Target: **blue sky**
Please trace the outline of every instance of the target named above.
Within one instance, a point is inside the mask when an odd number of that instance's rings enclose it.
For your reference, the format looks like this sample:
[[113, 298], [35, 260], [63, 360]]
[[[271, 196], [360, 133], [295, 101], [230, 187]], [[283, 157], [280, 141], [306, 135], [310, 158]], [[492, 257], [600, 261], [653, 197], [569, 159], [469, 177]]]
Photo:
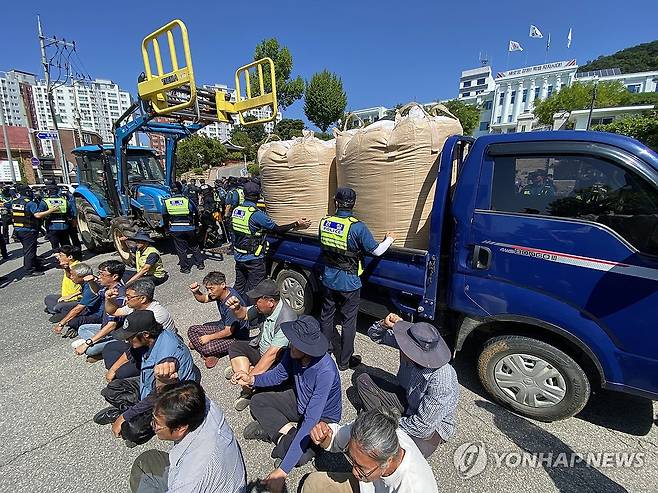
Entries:
[[[413, 100], [424, 101], [456, 97], [460, 70], [477, 67], [479, 52], [487, 52], [495, 71], [506, 70], [508, 40], [512, 39], [521, 43], [526, 51], [510, 55], [509, 69], [544, 62], [545, 41], [528, 38], [529, 25], [533, 23], [552, 38], [549, 61], [576, 58], [580, 64], [601, 55], [658, 38], [658, 3], [654, 0], [636, 0], [630, 3], [606, 0], [490, 1], [444, 1], [336, 0], [332, 2], [292, 1], [206, 2], [186, 1], [101, 2], [72, 0], [57, 2], [5, 2], [2, 25], [4, 48], [0, 55], [0, 70], [19, 69], [42, 74], [36, 32], [36, 14], [40, 13], [46, 34], [76, 40], [83, 64], [93, 77], [112, 79], [132, 94], [136, 94], [136, 79], [142, 68], [140, 45], [143, 36], [173, 18], [182, 18], [188, 26], [197, 81], [204, 83], [231, 82], [235, 68], [250, 60], [255, 46], [262, 39], [275, 37], [292, 51], [294, 63], [293, 74], [308, 79], [315, 72], [326, 68], [341, 76], [348, 98], [348, 110], [380, 105], [388, 106]], [[286, 111], [286, 117], [303, 119], [303, 102], [298, 102]], [[570, 26], [573, 30], [572, 49], [566, 49], [566, 37]]]

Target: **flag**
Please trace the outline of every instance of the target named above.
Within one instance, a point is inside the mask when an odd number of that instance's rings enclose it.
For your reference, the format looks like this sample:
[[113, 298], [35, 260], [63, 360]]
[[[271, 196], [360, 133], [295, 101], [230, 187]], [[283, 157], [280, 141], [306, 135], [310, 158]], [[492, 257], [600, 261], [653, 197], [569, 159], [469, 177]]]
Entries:
[[508, 52], [519, 51], [523, 51], [523, 50], [522, 46], [518, 42], [511, 40], [509, 42]]
[[530, 25], [530, 28], [529, 37], [534, 38], [543, 38], [543, 35], [539, 29], [534, 25]]
[[572, 41], [572, 30], [570, 27], [567, 39], [567, 48], [570, 48]]

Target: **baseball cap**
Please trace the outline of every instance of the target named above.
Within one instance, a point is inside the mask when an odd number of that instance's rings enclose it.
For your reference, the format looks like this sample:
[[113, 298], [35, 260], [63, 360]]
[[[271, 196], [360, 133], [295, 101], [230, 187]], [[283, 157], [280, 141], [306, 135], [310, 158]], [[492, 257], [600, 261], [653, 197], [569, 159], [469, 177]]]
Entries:
[[263, 297], [279, 297], [279, 290], [276, 284], [273, 280], [269, 279], [265, 279], [258, 284], [255, 288], [247, 292], [247, 296], [250, 298], [255, 299]]
[[253, 182], [246, 182], [243, 188], [245, 197], [246, 196], [259, 196], [261, 192], [261, 189], [259, 185]]
[[339, 187], [336, 192], [334, 197], [337, 202], [344, 203], [355, 203], [357, 196], [356, 192], [352, 189], [347, 187]]
[[125, 340], [142, 332], [158, 328], [162, 330], [162, 325], [155, 320], [153, 312], [149, 310], [136, 310], [126, 317], [121, 328], [114, 331], [112, 335], [119, 340]]

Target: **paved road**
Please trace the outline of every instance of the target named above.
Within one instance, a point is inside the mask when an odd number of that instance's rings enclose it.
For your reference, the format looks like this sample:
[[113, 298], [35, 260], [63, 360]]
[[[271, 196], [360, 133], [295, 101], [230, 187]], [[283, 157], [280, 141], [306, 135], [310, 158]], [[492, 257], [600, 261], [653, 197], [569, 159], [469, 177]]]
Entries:
[[214, 183], [214, 180], [224, 177], [231, 177], [229, 176], [239, 177], [241, 176], [241, 172], [244, 168], [244, 166], [240, 164], [241, 165], [237, 165], [218, 167], [214, 167], [210, 169], [208, 183]]
[[[15, 258], [0, 265], [0, 273], [10, 279], [0, 284], [1, 317], [0, 322], [0, 435], [0, 492], [126, 492], [129, 469], [135, 457], [150, 446], [167, 450], [170, 446], [155, 439], [145, 446], [129, 449], [111, 436], [109, 427], [96, 426], [90, 418], [105, 405], [99, 393], [104, 383], [102, 363], [90, 364], [74, 355], [68, 343], [53, 334], [42, 308], [42, 298], [59, 287], [61, 271], [53, 269], [42, 277], [22, 280], [16, 244], [11, 244]], [[596, 395], [578, 417], [549, 425], [519, 417], [488, 401], [475, 375], [471, 354], [461, 354], [455, 362], [461, 386], [458, 414], [458, 433], [452, 441], [440, 447], [430, 461], [442, 491], [606, 492], [637, 491], [655, 491], [658, 483], [658, 427], [654, 424], [656, 405], [646, 400], [607, 393]], [[210, 396], [225, 409], [229, 421], [240, 438], [250, 479], [262, 478], [271, 470], [270, 447], [241, 439], [241, 431], [250, 419], [249, 412], [236, 413], [231, 406], [237, 392], [222, 378], [223, 361], [214, 371], [203, 369], [203, 383]], [[175, 267], [175, 256], [165, 255], [165, 263], [172, 275], [172, 279], [158, 289], [157, 298], [170, 309], [183, 334], [189, 325], [216, 319], [216, 307], [195, 303], [186, 287], [190, 281], [201, 281], [202, 273], [180, 274]], [[582, 453], [627, 452], [644, 454], [641, 467], [588, 467], [578, 464], [574, 467], [547, 467], [548, 462], [561, 461], [559, 453]], [[377, 346], [360, 333], [356, 346], [369, 370], [392, 374], [396, 372], [396, 354], [391, 350]], [[471, 473], [484, 469], [469, 479], [463, 479], [454, 465], [455, 450], [470, 442], [483, 442], [485, 449]], [[352, 372], [342, 373], [344, 393], [344, 420], [354, 419]], [[344, 465], [332, 456], [324, 455], [315, 460], [317, 468], [336, 468]], [[290, 474], [289, 490], [294, 492], [302, 475], [314, 469], [310, 464]], [[232, 261], [230, 257], [223, 262], [209, 261], [208, 267], [224, 270], [232, 278]], [[544, 461], [537, 464], [521, 456], [525, 453], [543, 453]], [[104, 254], [87, 260], [94, 266], [112, 255]], [[365, 316], [360, 322], [363, 328], [370, 322]], [[483, 449], [473, 445], [471, 452]]]

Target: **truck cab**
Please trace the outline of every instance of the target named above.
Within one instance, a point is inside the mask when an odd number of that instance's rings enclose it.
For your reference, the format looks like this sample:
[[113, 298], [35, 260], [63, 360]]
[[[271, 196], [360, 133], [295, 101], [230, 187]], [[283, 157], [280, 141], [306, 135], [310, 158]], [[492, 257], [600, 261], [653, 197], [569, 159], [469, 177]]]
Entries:
[[[485, 136], [475, 140], [457, 135], [448, 139], [441, 154], [427, 250], [392, 249], [380, 258], [366, 258], [362, 294], [365, 305], [377, 303], [410, 319], [423, 319], [434, 322], [457, 354], [469, 341], [478, 347], [478, 373], [483, 386], [497, 401], [526, 416], [550, 422], [575, 415], [584, 407], [593, 389], [604, 388], [658, 399], [658, 332], [653, 321], [658, 305], [658, 155], [643, 145], [627, 137], [599, 132], [535, 132]], [[284, 293], [306, 309], [305, 301], [321, 297], [320, 246], [316, 236], [291, 235], [272, 242], [272, 271]]]

